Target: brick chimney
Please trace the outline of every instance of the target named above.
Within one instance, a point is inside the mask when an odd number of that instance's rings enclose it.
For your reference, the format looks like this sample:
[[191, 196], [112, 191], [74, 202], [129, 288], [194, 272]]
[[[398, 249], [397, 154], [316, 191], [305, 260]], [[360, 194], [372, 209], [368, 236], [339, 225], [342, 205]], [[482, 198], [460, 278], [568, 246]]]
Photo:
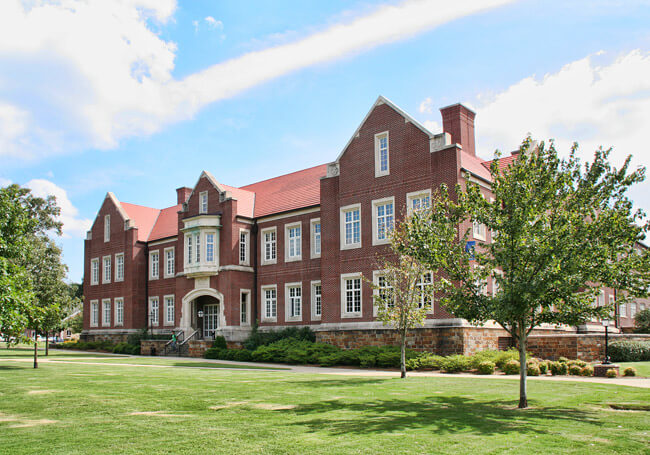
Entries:
[[181, 204], [186, 202], [188, 199], [192, 191], [192, 189], [187, 187], [183, 187], [176, 189], [177, 195], [177, 204]]
[[459, 103], [439, 109], [442, 115], [443, 125], [443, 132], [449, 133], [452, 138], [452, 143], [459, 143], [462, 147], [463, 151], [475, 156], [475, 141], [474, 124], [475, 112]]

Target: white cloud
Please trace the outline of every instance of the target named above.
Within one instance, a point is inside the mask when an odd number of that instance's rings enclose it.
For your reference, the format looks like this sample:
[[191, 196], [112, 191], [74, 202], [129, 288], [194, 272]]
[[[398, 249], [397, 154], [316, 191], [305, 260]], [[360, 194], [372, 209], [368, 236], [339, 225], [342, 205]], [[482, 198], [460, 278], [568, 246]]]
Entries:
[[10, 179], [7, 179], [0, 177], [0, 187], [5, 187], [13, 183]]
[[419, 107], [419, 112], [422, 113], [426, 113], [430, 114], [434, 111], [432, 111], [433, 105], [433, 100], [429, 97], [426, 98], [426, 99], [422, 101]]
[[[0, 64], [8, 70], [0, 78], [0, 105], [12, 106], [18, 114], [16, 126], [0, 126], [0, 144], [7, 145], [0, 150], [0, 154], [17, 157], [50, 155], [83, 147], [114, 148], [122, 138], [155, 133], [167, 124], [191, 118], [199, 110], [208, 104], [234, 96], [254, 86], [312, 65], [330, 61], [377, 46], [407, 38], [458, 18], [508, 3], [513, 0], [468, 0], [460, 3], [437, 0], [408, 0], [396, 5], [385, 5], [364, 16], [336, 24], [301, 39], [241, 55], [179, 80], [172, 78], [177, 45], [162, 39], [151, 27], [152, 20], [162, 24], [172, 19], [176, 8], [175, 0], [61, 0], [55, 3], [36, 2], [27, 9], [19, 0], [4, 0], [0, 7]], [[0, 122], [8, 123], [5, 115]]]
[[218, 29], [223, 28], [223, 24], [222, 21], [218, 20], [211, 16], [208, 16], [204, 18], [205, 22], [212, 28]]
[[441, 124], [436, 121], [432, 120], [427, 120], [423, 122], [423, 126], [428, 129], [431, 133], [437, 134], [442, 132], [442, 128]]
[[92, 226], [92, 221], [88, 219], [80, 218], [78, 209], [72, 203], [69, 199], [66, 191], [52, 182], [44, 179], [34, 179], [26, 183], [26, 187], [31, 189], [34, 195], [40, 197], [55, 196], [57, 204], [61, 210], [59, 219], [63, 224], [63, 237], [84, 237], [87, 231]]
[[[489, 158], [497, 148], [505, 152], [515, 150], [529, 131], [536, 140], [555, 139], [559, 150], [567, 152], [574, 140], [580, 144], [580, 154], [583, 159], [592, 159], [594, 151], [601, 145], [605, 148], [614, 147], [610, 160], [618, 167], [629, 153], [633, 155], [632, 166], [648, 165], [650, 156], [647, 146], [647, 128], [650, 117], [650, 53], [635, 50], [618, 58], [599, 65], [594, 62], [607, 57], [599, 53], [567, 64], [557, 72], [548, 74], [541, 78], [528, 77], [487, 99], [483, 96], [479, 97], [476, 120], [477, 134], [477, 144], [483, 157]], [[645, 182], [633, 191], [633, 197], [638, 204], [646, 209], [650, 208], [650, 183]]]

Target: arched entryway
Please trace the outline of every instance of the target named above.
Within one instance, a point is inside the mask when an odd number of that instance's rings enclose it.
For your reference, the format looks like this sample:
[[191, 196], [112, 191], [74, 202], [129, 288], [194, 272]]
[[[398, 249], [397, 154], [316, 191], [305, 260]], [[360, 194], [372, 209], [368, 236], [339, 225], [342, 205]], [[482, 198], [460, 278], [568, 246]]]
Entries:
[[184, 330], [186, 338], [187, 337], [198, 331], [195, 339], [213, 339], [218, 333], [219, 328], [225, 326], [223, 295], [217, 291], [211, 288], [206, 288], [202, 289], [195, 289], [184, 296], [182, 300], [182, 311], [180, 328]]

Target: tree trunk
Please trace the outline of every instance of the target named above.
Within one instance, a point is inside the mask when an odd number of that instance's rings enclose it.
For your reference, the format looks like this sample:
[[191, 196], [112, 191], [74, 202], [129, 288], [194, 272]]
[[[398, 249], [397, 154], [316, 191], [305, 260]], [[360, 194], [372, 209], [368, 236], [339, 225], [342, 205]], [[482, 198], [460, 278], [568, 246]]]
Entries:
[[401, 336], [401, 362], [400, 360], [401, 366], [401, 378], [406, 378], [406, 367], [405, 363], [406, 361], [405, 354], [406, 332], [406, 330], [403, 330]]
[[48, 356], [49, 354], [49, 332], [46, 332], [45, 336], [46, 336], [45, 352], [45, 356]]
[[519, 408], [528, 408], [527, 397], [527, 367], [526, 348], [527, 336], [524, 328], [520, 329], [519, 342], [520, 364], [520, 391]]
[[37, 333], [35, 330], [34, 335], [34, 364], [33, 366], [35, 369], [38, 368], [38, 356], [37, 345], [38, 347], [37, 340]]

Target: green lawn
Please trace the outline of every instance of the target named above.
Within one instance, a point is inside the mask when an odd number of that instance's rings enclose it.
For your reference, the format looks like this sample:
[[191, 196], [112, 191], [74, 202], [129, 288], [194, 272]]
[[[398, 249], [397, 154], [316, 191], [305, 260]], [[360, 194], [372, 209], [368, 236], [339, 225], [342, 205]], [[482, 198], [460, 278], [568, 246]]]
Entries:
[[645, 362], [627, 362], [617, 363], [620, 367], [620, 374], [622, 375], [625, 368], [630, 367], [634, 367], [637, 371], [637, 376], [642, 377], [650, 377], [650, 360]]
[[[518, 381], [471, 378], [422, 378], [396, 379], [300, 374], [268, 370], [244, 371], [217, 369], [160, 368], [75, 364], [60, 362], [43, 363], [38, 370], [7, 355], [25, 356], [26, 351], [2, 351], [0, 358], [0, 454], [60, 454], [167, 453], [172, 454], [217, 453], [330, 453], [518, 453], [646, 453], [650, 442], [650, 411], [613, 410], [610, 405], [647, 405], [650, 401], [650, 390], [621, 386], [565, 382], [531, 381], [529, 387], [531, 410], [516, 410]], [[52, 353], [53, 357], [62, 359], [71, 353]], [[163, 364], [170, 359], [145, 359]]]

